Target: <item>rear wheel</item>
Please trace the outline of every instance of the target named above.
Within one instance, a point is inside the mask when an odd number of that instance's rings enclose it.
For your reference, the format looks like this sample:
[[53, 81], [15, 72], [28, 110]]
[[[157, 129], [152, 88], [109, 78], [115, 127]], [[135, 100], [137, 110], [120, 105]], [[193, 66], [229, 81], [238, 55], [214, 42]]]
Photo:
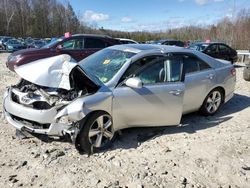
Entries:
[[219, 89], [215, 89], [211, 91], [205, 99], [200, 110], [203, 115], [207, 115], [206, 116], [215, 114], [219, 109], [223, 101], [223, 95], [221, 90]]
[[78, 148], [82, 151], [84, 151], [90, 154], [96, 151], [104, 149], [110, 146], [114, 138], [114, 133], [112, 117], [107, 113], [106, 112], [98, 111], [99, 112], [95, 112], [92, 114], [90, 116], [82, 126], [82, 128], [78, 136]]

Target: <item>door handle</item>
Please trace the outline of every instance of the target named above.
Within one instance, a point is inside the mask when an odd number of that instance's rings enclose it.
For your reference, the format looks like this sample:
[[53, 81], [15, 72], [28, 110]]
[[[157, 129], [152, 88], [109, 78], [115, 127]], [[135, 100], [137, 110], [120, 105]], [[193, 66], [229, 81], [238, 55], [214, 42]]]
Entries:
[[210, 74], [206, 76], [206, 78], [211, 79], [213, 79], [214, 75], [215, 74]]
[[169, 93], [174, 95], [177, 96], [181, 94], [182, 94], [183, 90], [171, 90]]

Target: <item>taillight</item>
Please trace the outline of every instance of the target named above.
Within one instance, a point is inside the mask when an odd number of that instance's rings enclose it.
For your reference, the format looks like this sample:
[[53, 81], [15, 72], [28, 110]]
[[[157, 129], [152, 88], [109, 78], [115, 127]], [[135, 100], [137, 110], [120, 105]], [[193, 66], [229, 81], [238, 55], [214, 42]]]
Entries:
[[232, 76], [235, 76], [236, 74], [236, 69], [234, 67], [233, 70], [232, 68], [230, 72]]

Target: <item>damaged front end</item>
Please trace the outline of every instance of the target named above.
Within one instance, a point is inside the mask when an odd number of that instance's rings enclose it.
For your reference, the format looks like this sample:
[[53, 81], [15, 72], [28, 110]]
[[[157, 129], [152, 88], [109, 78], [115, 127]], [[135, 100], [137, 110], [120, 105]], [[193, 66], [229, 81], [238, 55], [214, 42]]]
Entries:
[[[21, 81], [17, 84], [8, 88], [4, 96], [4, 108], [6, 120], [18, 130], [33, 134], [39, 134], [57, 137], [70, 136], [73, 142], [74, 141], [79, 131], [79, 121], [85, 117], [90, 110], [84, 108], [85, 103], [84, 97], [92, 95], [101, 87], [94, 82], [93, 82], [76, 63], [72, 64], [69, 62], [70, 58], [66, 55], [60, 55], [62, 56], [53, 57], [53, 59], [47, 58], [45, 62], [48, 64], [44, 65], [39, 59], [39, 63], [35, 62], [22, 66], [15, 71], [22, 77]], [[32, 70], [36, 71], [37, 68], [44, 74], [31, 74]]]

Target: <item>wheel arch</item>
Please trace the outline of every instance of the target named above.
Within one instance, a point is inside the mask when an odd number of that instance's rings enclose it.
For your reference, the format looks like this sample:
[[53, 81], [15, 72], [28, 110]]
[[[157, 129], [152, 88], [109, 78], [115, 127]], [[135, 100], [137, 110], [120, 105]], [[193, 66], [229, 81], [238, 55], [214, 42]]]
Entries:
[[223, 86], [219, 86], [221, 85], [217, 86], [216, 86], [209, 90], [205, 96], [201, 105], [200, 107], [201, 109], [202, 105], [206, 99], [210, 92], [212, 92], [212, 91], [217, 89], [221, 91], [223, 96], [222, 99], [222, 103], [224, 103], [225, 99], [225, 88], [224, 90]]

